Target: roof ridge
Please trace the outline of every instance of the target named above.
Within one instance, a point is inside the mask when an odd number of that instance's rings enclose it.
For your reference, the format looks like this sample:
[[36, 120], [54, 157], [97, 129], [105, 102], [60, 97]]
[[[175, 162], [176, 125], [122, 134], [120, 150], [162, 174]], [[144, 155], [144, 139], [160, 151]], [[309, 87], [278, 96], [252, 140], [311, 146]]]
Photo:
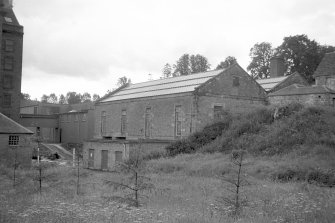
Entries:
[[200, 74], [209, 73], [207, 72], [221, 71], [219, 70], [223, 71], [227, 69], [227, 68], [223, 69], [217, 69], [201, 72], [195, 73], [191, 73], [187, 75], [174, 76], [166, 78], [164, 78], [153, 80], [145, 81], [136, 83], [129, 85], [131, 86], [139, 84], [147, 83], [152, 82], [168, 79], [171, 79], [184, 77]]

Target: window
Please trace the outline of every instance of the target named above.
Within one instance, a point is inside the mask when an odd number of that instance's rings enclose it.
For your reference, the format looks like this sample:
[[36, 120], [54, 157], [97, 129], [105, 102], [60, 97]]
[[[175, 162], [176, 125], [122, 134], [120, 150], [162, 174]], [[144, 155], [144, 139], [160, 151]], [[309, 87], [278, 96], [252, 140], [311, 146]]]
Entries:
[[3, 80], [3, 88], [6, 89], [12, 89], [13, 87], [13, 77], [9, 75], [4, 75]]
[[121, 133], [123, 136], [126, 132], [126, 120], [127, 122], [126, 110], [124, 110], [126, 109], [122, 110], [121, 117]]
[[[36, 105], [34, 108], [34, 114], [37, 114], [38, 112], [38, 107]], [[61, 116], [63, 121], [64, 121], [64, 116]]]
[[175, 107], [175, 136], [181, 136], [182, 119], [181, 116], [181, 106], [179, 105]]
[[213, 116], [214, 120], [218, 120], [222, 119], [222, 116], [223, 110], [222, 106], [214, 106], [214, 114]]
[[151, 107], [147, 107], [146, 109], [145, 116], [145, 137], [148, 138], [151, 136]]
[[123, 161], [122, 156], [123, 156], [123, 152], [121, 151], [115, 151], [115, 162], [122, 162]]
[[5, 57], [4, 62], [4, 70], [11, 70], [9, 71], [13, 70], [14, 66], [14, 61], [12, 57]]
[[83, 122], [87, 120], [87, 118], [85, 112], [82, 116], [82, 120]]
[[75, 116], [74, 121], [78, 122], [79, 118], [78, 120], [78, 114], [74, 114], [74, 118]]
[[19, 136], [10, 135], [9, 138], [8, 145], [12, 146], [16, 146], [19, 145]]
[[106, 133], [106, 113], [107, 112], [103, 111], [101, 113], [101, 132], [102, 134]]
[[5, 40], [5, 45], [4, 43], [5, 47], [5, 51], [9, 52], [13, 52], [14, 50], [14, 41], [12, 40]]
[[236, 87], [240, 86], [239, 79], [239, 77], [233, 77], [233, 86]]
[[12, 18], [8, 17], [4, 17], [5, 21], [9, 23], [10, 23], [14, 22], [12, 20]]
[[3, 106], [6, 107], [10, 107], [11, 105], [11, 95], [9, 94], [4, 94], [3, 99]]

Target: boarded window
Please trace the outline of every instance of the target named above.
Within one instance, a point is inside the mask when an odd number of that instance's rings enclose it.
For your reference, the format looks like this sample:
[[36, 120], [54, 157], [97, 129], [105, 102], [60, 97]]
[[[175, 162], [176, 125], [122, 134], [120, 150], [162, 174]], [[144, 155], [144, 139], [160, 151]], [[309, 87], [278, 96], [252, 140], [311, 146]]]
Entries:
[[82, 121], [86, 121], [87, 119], [87, 115], [84, 113], [82, 116]]
[[181, 112], [181, 106], [179, 105], [177, 106], [175, 106], [175, 136], [181, 136], [182, 121]]
[[222, 119], [223, 109], [223, 107], [221, 106], [214, 106], [214, 116], [213, 114], [214, 120], [218, 120]]
[[9, 137], [8, 145], [12, 146], [16, 146], [19, 145], [19, 136], [15, 136], [11, 135]]
[[5, 51], [9, 52], [13, 52], [14, 50], [14, 41], [12, 40], [5, 40], [5, 45], [4, 43], [5, 47]]
[[103, 170], [107, 170], [108, 168], [108, 150], [101, 150], [101, 169]]
[[122, 135], [126, 134], [126, 130], [127, 126], [126, 125], [127, 119], [127, 115], [126, 110], [122, 110], [121, 117], [121, 133]]
[[14, 66], [14, 61], [12, 57], [5, 57], [4, 62], [4, 68], [5, 70], [9, 70], [9, 71], [13, 70]]
[[106, 133], [106, 113], [107, 112], [103, 111], [101, 113], [101, 133]]
[[233, 86], [236, 87], [240, 86], [239, 79], [239, 77], [233, 77]]
[[115, 151], [115, 162], [122, 162], [123, 161], [123, 157], [122, 159], [123, 155], [123, 152], [121, 151]]
[[146, 109], [145, 116], [145, 137], [148, 138], [151, 136], [151, 107], [147, 107]]
[[11, 95], [9, 94], [4, 94], [3, 99], [3, 106], [6, 107], [10, 107], [11, 105]]
[[13, 77], [9, 75], [4, 75], [3, 80], [3, 88], [6, 89], [12, 89], [13, 87]]

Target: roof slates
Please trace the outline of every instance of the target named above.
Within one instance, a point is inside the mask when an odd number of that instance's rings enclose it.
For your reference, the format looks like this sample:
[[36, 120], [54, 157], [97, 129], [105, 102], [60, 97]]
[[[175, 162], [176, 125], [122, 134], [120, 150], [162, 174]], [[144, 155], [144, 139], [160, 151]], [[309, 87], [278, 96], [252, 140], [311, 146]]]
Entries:
[[138, 98], [155, 96], [173, 94], [183, 93], [190, 92], [194, 91], [194, 89], [207, 81], [213, 77], [214, 77], [221, 73], [224, 70], [215, 70], [212, 71], [182, 76], [151, 81], [135, 84], [129, 86], [102, 100], [101, 102], [107, 102], [121, 100]]

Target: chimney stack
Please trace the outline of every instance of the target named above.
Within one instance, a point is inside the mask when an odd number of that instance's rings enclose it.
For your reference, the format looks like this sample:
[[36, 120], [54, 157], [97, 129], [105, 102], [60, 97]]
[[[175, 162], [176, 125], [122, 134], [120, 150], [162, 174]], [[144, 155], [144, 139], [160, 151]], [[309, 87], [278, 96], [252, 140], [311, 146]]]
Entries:
[[284, 64], [284, 60], [283, 57], [279, 56], [275, 56], [270, 59], [270, 78], [272, 78], [284, 76], [285, 68]]
[[0, 0], [0, 7], [3, 8], [12, 9], [13, 7], [13, 0]]

